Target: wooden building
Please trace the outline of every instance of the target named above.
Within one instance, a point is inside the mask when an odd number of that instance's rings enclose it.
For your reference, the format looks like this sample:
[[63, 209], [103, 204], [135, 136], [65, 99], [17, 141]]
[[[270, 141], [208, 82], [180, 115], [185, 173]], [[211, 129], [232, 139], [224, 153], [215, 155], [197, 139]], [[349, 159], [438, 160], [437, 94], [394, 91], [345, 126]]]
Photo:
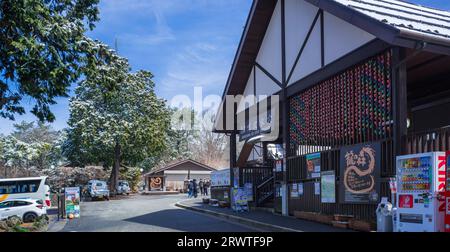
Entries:
[[188, 160], [176, 161], [165, 166], [155, 169], [148, 173], [144, 175], [146, 183], [147, 191], [186, 191], [186, 182], [190, 180], [196, 179], [198, 183], [202, 179], [210, 180], [211, 172], [216, 170], [213, 168], [208, 166], [190, 159], [186, 159]]
[[[223, 103], [216, 119], [215, 131], [231, 135], [231, 167], [240, 167], [240, 184], [253, 181], [257, 206], [271, 202], [275, 211], [292, 216], [294, 211], [315, 212], [323, 215], [344, 214], [368, 222], [375, 222], [375, 208], [381, 197], [389, 197], [389, 179], [395, 177], [394, 159], [397, 155], [450, 150], [450, 16], [450, 12], [424, 7], [397, 0], [254, 0], [223, 95]], [[278, 95], [280, 99], [279, 114], [280, 133], [277, 140], [264, 141], [265, 132], [256, 130], [251, 134], [234, 122], [230, 129], [227, 114], [232, 114], [235, 120], [240, 113], [247, 113], [253, 108], [242, 101], [231, 110], [225, 106], [228, 95]], [[281, 147], [284, 155], [281, 163], [275, 165], [271, 149]], [[246, 125], [253, 124], [256, 119], [246, 116]]]

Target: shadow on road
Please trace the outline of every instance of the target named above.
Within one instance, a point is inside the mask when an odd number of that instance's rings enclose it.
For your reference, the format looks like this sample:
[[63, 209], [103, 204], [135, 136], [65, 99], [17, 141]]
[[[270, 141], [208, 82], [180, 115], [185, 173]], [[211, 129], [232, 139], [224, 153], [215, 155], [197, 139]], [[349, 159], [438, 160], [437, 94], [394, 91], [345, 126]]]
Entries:
[[250, 232], [255, 230], [253, 230], [233, 224], [218, 219], [205, 216], [201, 214], [192, 213], [192, 212], [181, 209], [169, 209], [138, 216], [124, 220], [124, 221], [155, 226], [189, 232]]

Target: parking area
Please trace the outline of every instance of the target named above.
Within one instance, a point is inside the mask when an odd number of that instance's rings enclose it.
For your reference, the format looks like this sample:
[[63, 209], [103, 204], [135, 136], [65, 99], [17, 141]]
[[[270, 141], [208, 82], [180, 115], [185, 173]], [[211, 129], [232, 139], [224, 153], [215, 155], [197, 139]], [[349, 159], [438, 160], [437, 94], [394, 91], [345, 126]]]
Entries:
[[136, 195], [118, 200], [81, 202], [81, 218], [78, 219], [68, 220], [64, 227], [59, 230], [52, 231], [73, 232], [174, 232], [243, 232], [262, 231], [256, 229], [244, 226], [240, 224], [229, 222], [219, 218], [179, 208], [175, 206], [176, 202], [187, 199], [185, 195], [174, 195], [146, 196]]

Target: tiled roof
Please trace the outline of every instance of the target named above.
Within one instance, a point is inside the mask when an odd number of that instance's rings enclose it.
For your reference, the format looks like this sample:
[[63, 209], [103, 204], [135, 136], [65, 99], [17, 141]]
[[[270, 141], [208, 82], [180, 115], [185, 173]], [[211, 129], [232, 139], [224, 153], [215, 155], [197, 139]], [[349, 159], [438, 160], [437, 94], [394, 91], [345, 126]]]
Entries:
[[450, 40], [450, 12], [431, 8], [396, 0], [334, 0], [334, 1], [357, 11], [379, 21], [390, 25], [404, 32], [408, 32], [417, 36], [433, 37], [439, 39]]

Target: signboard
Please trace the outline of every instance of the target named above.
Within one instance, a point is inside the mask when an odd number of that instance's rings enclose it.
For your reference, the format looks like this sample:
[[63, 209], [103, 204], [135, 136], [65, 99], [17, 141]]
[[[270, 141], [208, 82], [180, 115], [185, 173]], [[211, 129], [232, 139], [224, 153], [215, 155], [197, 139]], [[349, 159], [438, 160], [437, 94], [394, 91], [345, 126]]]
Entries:
[[321, 202], [324, 203], [336, 203], [336, 187], [335, 182], [336, 180], [335, 175], [335, 171], [325, 171], [321, 173]]
[[161, 177], [151, 177], [150, 180], [150, 190], [162, 190], [163, 188], [163, 178]]
[[244, 189], [247, 196], [248, 201], [253, 201], [253, 184], [251, 183], [245, 183], [244, 185]]
[[370, 204], [378, 203], [379, 199], [379, 187], [381, 147], [380, 143], [374, 143], [372, 144], [364, 144], [346, 147], [342, 148], [340, 159], [341, 171], [340, 176], [343, 186], [340, 186], [340, 201], [343, 203]]
[[222, 170], [214, 171], [211, 173], [211, 187], [230, 186], [230, 169], [226, 169]]
[[247, 211], [248, 209], [248, 198], [245, 190], [243, 189], [245, 188], [233, 188], [231, 189], [232, 195], [232, 206], [233, 210], [238, 211]]
[[293, 183], [295, 184], [291, 184], [291, 188], [290, 195], [291, 198], [299, 198], [300, 194], [299, 193], [299, 184]]
[[70, 218], [79, 218], [80, 216], [80, 188], [78, 187], [71, 187], [69, 188], [65, 188], [65, 204], [66, 216]]
[[320, 177], [321, 165], [321, 161], [320, 157], [321, 157], [320, 153], [314, 153], [316, 154], [312, 154], [306, 155], [307, 169], [307, 179], [315, 178], [319, 178]]

